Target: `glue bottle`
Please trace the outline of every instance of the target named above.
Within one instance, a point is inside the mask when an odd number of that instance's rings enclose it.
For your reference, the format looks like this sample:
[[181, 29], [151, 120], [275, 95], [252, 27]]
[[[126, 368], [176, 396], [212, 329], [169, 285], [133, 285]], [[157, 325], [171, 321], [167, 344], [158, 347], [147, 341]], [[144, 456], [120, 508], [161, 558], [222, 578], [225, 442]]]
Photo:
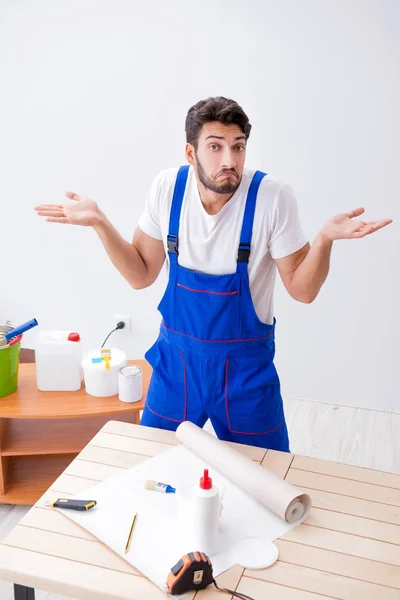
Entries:
[[218, 549], [218, 533], [220, 510], [220, 495], [217, 486], [213, 485], [212, 480], [209, 476], [208, 469], [204, 469], [204, 474], [201, 478], [198, 486], [194, 487], [192, 496], [193, 508], [193, 541], [195, 550], [203, 552], [209, 556], [214, 555]]

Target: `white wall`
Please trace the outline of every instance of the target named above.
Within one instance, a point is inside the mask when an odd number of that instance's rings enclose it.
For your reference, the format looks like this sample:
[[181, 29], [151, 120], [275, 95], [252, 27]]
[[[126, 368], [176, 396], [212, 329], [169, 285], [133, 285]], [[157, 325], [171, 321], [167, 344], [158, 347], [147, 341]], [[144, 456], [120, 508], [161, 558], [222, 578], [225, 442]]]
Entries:
[[[162, 1], [74, 0], [55, 2], [48, 0], [0, 1], [0, 143], [1, 237], [0, 320], [11, 318], [16, 324], [35, 316], [43, 328], [80, 330], [86, 348], [100, 344], [112, 326], [114, 313], [130, 313], [134, 324], [130, 341], [118, 332], [112, 339], [128, 351], [130, 357], [141, 357], [156, 335], [160, 318], [155, 310], [166, 280], [162, 279], [146, 291], [134, 292], [111, 265], [93, 231], [44, 223], [33, 213], [34, 204], [62, 202], [65, 188], [88, 194], [96, 199], [124, 236], [131, 238], [149, 186], [157, 171], [184, 163], [184, 119], [189, 106], [210, 94], [234, 97], [249, 114], [253, 126], [248, 155], [249, 165], [272, 172], [290, 183], [297, 194], [304, 227], [311, 239], [330, 216], [364, 204], [369, 219], [391, 216], [396, 223], [366, 240], [336, 243], [329, 279], [316, 302], [306, 307], [291, 300], [279, 284], [276, 292], [277, 362], [285, 395], [341, 404], [400, 411], [398, 388], [399, 285], [398, 244], [399, 199], [396, 170], [400, 155], [399, 90], [400, 3], [395, 0], [252, 0], [245, 11], [243, 0]], [[25, 345], [34, 345], [35, 331], [25, 334]]]

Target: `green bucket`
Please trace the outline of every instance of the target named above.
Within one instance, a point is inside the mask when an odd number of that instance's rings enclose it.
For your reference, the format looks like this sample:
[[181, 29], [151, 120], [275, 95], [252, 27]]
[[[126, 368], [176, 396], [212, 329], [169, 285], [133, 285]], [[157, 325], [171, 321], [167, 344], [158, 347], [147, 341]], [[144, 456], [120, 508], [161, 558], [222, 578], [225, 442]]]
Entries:
[[[20, 351], [20, 341], [11, 345], [0, 345], [0, 398], [7, 396], [16, 391], [18, 383], [18, 375]], [[7, 325], [0, 325], [0, 334], [4, 334], [14, 329], [14, 326], [6, 324]]]

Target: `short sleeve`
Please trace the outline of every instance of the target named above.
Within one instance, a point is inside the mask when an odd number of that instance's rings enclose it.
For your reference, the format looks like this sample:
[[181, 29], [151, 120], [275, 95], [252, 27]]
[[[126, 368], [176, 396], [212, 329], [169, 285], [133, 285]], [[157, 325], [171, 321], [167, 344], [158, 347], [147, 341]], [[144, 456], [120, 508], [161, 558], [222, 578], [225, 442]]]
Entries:
[[160, 224], [160, 205], [162, 186], [163, 173], [160, 173], [154, 180], [149, 190], [146, 201], [144, 211], [141, 215], [138, 221], [138, 224], [141, 230], [149, 236], [162, 241], [162, 236]]
[[269, 251], [273, 259], [277, 259], [282, 258], [294, 253], [299, 250], [307, 244], [308, 240], [302, 229], [299, 218], [297, 201], [291, 187], [287, 185], [282, 185], [276, 196], [274, 210], [272, 217], [271, 233], [268, 246]]

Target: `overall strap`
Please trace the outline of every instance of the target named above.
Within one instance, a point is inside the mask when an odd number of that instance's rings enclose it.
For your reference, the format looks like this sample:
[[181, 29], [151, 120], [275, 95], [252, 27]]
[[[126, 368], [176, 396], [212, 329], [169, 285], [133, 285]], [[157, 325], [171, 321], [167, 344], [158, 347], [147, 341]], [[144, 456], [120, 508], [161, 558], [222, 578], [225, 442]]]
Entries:
[[247, 270], [247, 264], [249, 260], [251, 245], [253, 224], [257, 197], [259, 187], [262, 180], [267, 174], [260, 171], [256, 171], [249, 187], [244, 214], [237, 260], [237, 270], [242, 263]]
[[186, 165], [179, 168], [176, 180], [170, 214], [169, 231], [167, 238], [167, 245], [170, 263], [176, 262], [178, 253], [178, 240], [179, 228], [181, 209], [185, 191], [189, 170], [189, 166]]

